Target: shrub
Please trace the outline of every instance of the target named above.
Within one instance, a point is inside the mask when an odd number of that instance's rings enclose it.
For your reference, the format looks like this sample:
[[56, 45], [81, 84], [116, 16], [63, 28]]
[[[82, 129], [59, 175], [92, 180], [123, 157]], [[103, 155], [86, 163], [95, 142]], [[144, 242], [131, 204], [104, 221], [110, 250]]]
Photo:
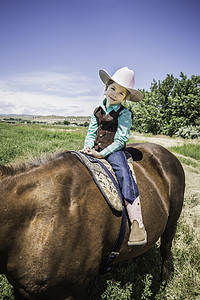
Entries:
[[182, 127], [180, 128], [179, 129], [175, 134], [175, 136], [189, 139], [189, 138], [193, 139], [198, 138], [200, 138], [200, 126], [190, 126], [186, 127]]

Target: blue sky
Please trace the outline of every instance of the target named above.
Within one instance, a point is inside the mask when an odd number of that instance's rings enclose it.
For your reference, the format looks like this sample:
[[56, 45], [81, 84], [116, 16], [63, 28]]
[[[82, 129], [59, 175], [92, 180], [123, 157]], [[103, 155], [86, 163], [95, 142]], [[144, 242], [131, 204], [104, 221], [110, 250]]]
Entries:
[[60, 115], [64, 116], [75, 115], [90, 115], [95, 107], [102, 101], [104, 87], [99, 78], [98, 73], [99, 69], [105, 69], [111, 76], [118, 68], [126, 66], [135, 71], [135, 88], [148, 90], [153, 80], [162, 80], [169, 74], [179, 77], [181, 71], [189, 77], [193, 75], [200, 75], [200, 41], [199, 37], [200, 21], [199, 15], [200, 9], [200, 0], [150, 0], [29, 0], [0, 0], [0, 114], [15, 114]]

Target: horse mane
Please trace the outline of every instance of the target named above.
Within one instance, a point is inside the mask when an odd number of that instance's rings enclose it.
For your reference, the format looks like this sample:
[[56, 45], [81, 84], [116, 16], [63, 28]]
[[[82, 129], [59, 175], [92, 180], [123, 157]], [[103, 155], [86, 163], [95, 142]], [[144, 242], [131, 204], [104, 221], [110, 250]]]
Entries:
[[38, 157], [40, 158], [35, 158], [29, 161], [22, 161], [19, 163], [12, 163], [8, 165], [0, 165], [0, 178], [3, 178], [9, 176], [13, 176], [22, 173], [31, 169], [37, 167], [44, 165], [54, 160], [59, 159], [66, 157], [66, 154], [70, 152], [71, 151], [67, 151], [63, 152], [50, 154], [44, 156]]

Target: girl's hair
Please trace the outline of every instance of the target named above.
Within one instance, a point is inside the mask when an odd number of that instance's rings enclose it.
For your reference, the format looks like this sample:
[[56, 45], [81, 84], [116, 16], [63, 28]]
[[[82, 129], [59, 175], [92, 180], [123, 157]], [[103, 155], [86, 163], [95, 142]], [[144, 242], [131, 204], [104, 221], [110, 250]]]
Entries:
[[107, 91], [108, 86], [114, 83], [115, 82], [111, 79], [109, 79], [106, 85], [105, 91], [106, 89]]
[[[109, 79], [106, 85], [105, 90], [106, 92], [109, 86], [110, 85], [114, 83], [115, 82], [111, 79]], [[128, 100], [130, 93], [126, 88], [126, 99]]]

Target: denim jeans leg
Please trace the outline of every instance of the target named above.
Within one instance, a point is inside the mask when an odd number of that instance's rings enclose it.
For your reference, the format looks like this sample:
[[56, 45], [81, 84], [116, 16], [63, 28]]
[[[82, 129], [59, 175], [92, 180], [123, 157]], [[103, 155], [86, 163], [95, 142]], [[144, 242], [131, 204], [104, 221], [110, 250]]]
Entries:
[[135, 199], [139, 196], [139, 193], [137, 185], [131, 173], [130, 169], [128, 165], [127, 159], [125, 154], [124, 151], [116, 151], [108, 156], [106, 159], [111, 165], [114, 171], [116, 176], [123, 196], [126, 201], [132, 204]]

